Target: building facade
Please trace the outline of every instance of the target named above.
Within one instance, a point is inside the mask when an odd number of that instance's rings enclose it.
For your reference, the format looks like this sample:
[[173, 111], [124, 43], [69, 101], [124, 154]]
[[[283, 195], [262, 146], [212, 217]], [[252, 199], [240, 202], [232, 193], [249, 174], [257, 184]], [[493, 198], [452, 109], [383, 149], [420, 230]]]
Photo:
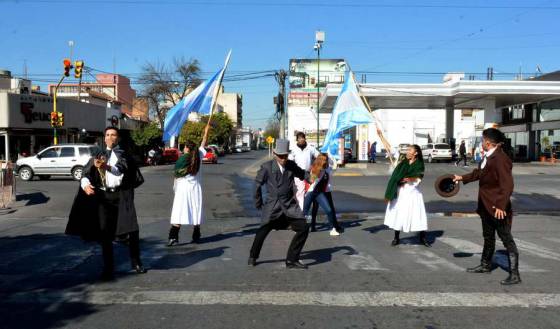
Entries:
[[217, 104], [216, 111], [226, 113], [231, 120], [235, 129], [239, 129], [243, 127], [242, 95], [237, 93], [225, 93], [223, 92], [218, 95], [216, 106]]

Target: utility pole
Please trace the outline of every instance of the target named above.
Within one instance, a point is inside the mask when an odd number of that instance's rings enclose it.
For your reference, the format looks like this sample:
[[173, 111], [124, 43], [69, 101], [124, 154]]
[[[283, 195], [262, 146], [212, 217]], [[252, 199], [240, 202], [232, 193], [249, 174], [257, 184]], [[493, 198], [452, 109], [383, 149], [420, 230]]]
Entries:
[[285, 84], [287, 73], [284, 69], [279, 71], [274, 74], [279, 85], [279, 92], [276, 98], [275, 103], [277, 106], [277, 112], [280, 116], [280, 128], [279, 137], [283, 139], [287, 138], [285, 137], [286, 126], [286, 110], [285, 103], [286, 105], [285, 88]]
[[323, 43], [325, 39], [325, 32], [320, 30], [316, 32], [315, 38], [316, 40], [314, 48], [317, 52], [317, 79], [316, 83], [317, 89], [317, 110], [316, 108], [317, 124], [316, 139], [317, 143], [316, 147], [319, 148], [320, 140], [320, 123], [319, 116], [320, 94], [320, 52]]

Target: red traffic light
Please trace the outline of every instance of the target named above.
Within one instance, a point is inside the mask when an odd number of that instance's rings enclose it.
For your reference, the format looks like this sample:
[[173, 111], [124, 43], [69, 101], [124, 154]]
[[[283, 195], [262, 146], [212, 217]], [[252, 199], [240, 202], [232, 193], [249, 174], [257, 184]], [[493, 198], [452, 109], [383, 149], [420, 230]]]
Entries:
[[64, 59], [63, 63], [64, 65], [64, 74], [67, 78], [70, 74], [70, 70], [72, 69], [72, 64], [70, 60], [68, 59]]

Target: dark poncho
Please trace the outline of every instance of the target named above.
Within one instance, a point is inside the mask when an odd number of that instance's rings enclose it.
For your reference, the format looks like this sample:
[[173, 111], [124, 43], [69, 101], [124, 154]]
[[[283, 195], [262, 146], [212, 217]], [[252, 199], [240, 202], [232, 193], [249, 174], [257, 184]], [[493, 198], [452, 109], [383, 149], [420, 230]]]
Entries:
[[409, 160], [405, 159], [398, 164], [393, 173], [388, 183], [385, 194], [385, 199], [389, 201], [393, 200], [397, 198], [397, 193], [400, 182], [403, 178], [423, 178], [424, 174], [424, 162], [420, 159], [415, 160], [412, 164], [409, 164]]

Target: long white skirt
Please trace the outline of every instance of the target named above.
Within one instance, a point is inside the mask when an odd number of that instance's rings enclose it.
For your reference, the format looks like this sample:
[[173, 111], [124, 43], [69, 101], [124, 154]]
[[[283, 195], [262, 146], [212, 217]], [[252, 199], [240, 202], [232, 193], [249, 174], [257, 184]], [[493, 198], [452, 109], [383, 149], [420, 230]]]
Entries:
[[398, 188], [398, 197], [390, 202], [387, 207], [385, 217], [384, 224], [394, 230], [406, 232], [415, 232], [427, 230], [427, 219], [423, 196], [416, 183], [407, 183]]
[[202, 191], [199, 178], [200, 172], [195, 176], [188, 175], [177, 179], [176, 178], [174, 190], [175, 191], [171, 217], [171, 224], [190, 225], [201, 225], [203, 216]]

